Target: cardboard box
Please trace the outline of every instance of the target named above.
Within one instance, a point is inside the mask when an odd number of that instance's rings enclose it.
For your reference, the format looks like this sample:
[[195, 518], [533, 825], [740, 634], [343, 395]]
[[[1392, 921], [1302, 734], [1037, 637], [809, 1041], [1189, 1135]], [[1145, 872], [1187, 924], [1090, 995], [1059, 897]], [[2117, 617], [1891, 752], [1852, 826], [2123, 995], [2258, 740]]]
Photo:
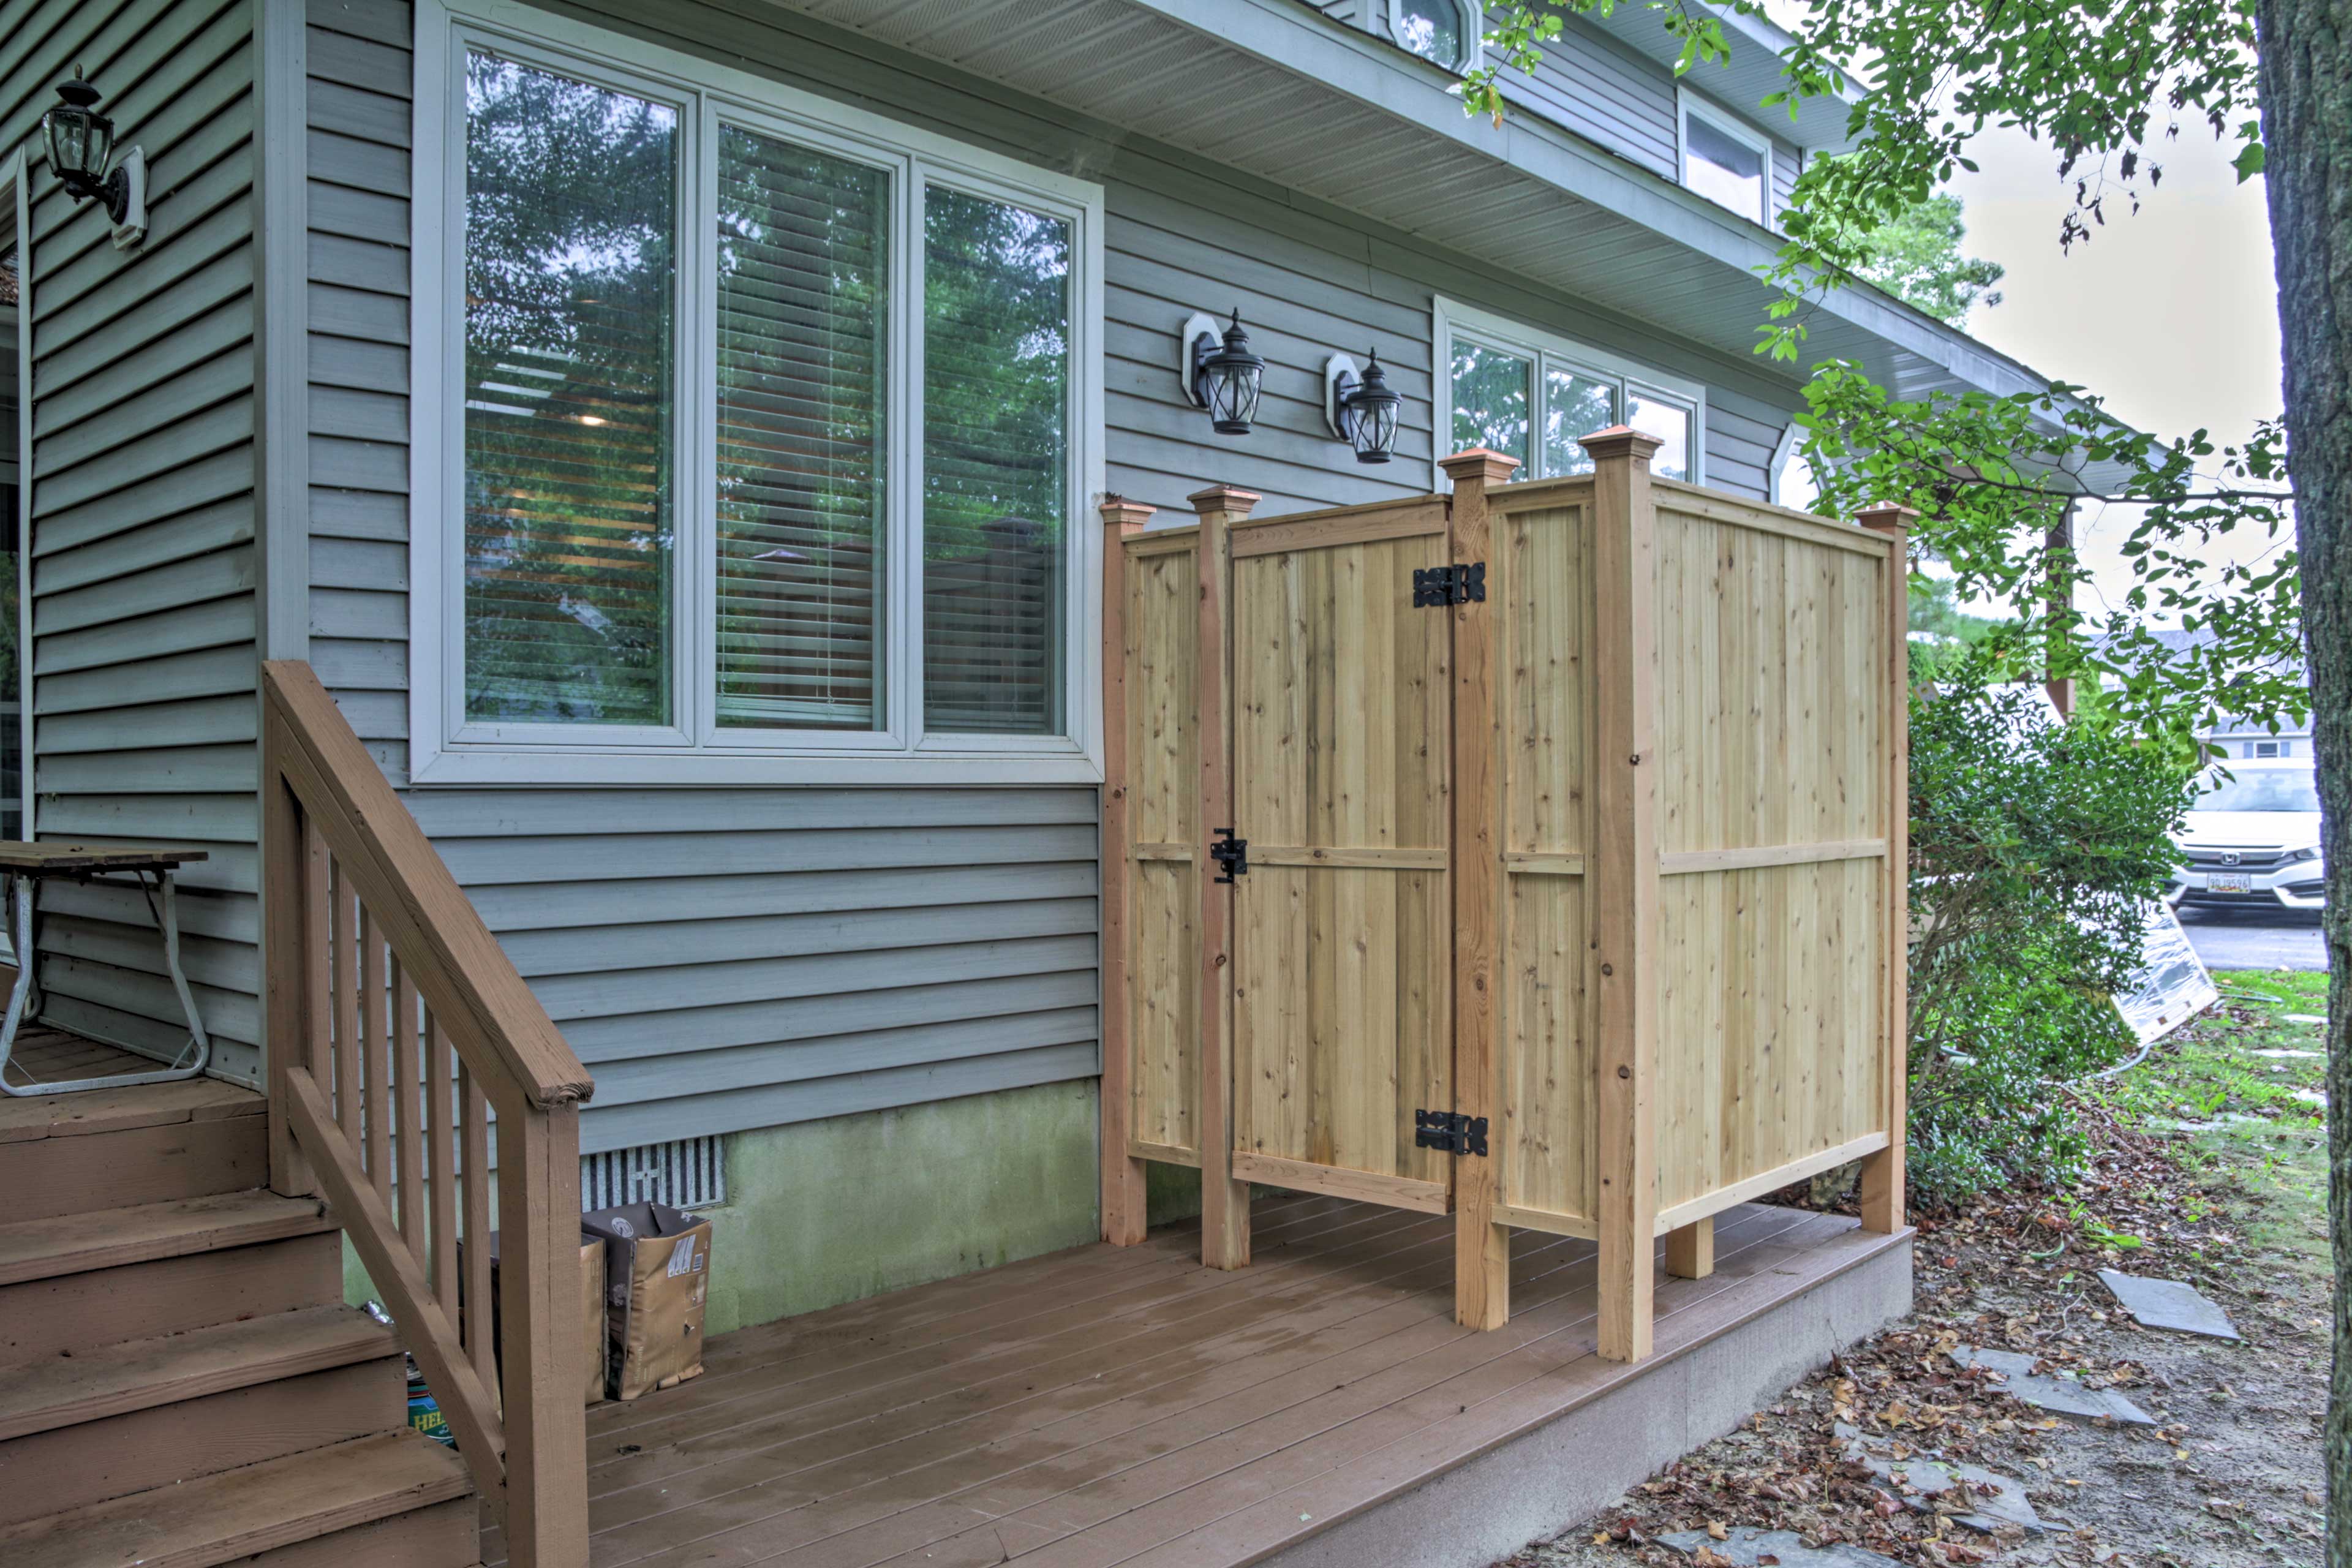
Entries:
[[[581, 1247], [582, 1349], [584, 1403], [593, 1405], [606, 1398], [605, 1330], [605, 1244], [601, 1238], [587, 1236], [583, 1231]], [[489, 1237], [493, 1345], [502, 1372], [503, 1338], [499, 1324], [499, 1235], [494, 1231]]]
[[709, 1278], [710, 1227], [706, 1220], [663, 1205], [638, 1202], [583, 1215], [583, 1235], [601, 1238], [605, 1247], [605, 1319], [607, 1379], [614, 1396], [625, 1402], [700, 1375]]

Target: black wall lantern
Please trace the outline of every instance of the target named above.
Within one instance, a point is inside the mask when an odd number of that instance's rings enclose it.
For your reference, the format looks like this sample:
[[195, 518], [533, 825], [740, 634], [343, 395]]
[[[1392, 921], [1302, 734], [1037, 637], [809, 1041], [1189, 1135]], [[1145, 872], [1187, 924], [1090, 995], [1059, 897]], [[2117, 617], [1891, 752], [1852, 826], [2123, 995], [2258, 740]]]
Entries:
[[1360, 375], [1353, 362], [1344, 355], [1332, 355], [1326, 364], [1326, 420], [1334, 434], [1350, 445], [1360, 464], [1381, 464], [1391, 460], [1402, 396], [1389, 387], [1374, 350]]
[[61, 101], [44, 115], [43, 129], [49, 165], [64, 189], [77, 204], [92, 199], [100, 200], [113, 223], [115, 243], [121, 248], [139, 244], [147, 231], [144, 155], [140, 148], [132, 146], [111, 170], [115, 129], [111, 119], [99, 110], [100, 92], [82, 79], [78, 67], [74, 79], [56, 88]]
[[1265, 362], [1248, 350], [1248, 335], [1240, 324], [1237, 308], [1229, 325], [1220, 331], [1209, 316], [1196, 313], [1186, 321], [1181, 337], [1180, 374], [1187, 400], [1211, 413], [1213, 431], [1221, 435], [1245, 436], [1250, 433], [1259, 402]]

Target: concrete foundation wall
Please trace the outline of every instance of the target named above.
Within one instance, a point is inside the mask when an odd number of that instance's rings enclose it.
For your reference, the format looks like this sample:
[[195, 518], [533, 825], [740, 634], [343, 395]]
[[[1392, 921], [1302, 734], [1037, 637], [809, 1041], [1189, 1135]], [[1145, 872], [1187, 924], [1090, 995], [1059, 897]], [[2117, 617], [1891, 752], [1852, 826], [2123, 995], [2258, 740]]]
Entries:
[[[729, 1202], [704, 1211], [712, 1221], [713, 1279], [705, 1331], [715, 1334], [1093, 1241], [1098, 1237], [1097, 1085], [1084, 1080], [961, 1098], [738, 1134], [724, 1141]], [[1151, 1166], [1150, 1218], [1155, 1226], [1198, 1214], [1200, 1181], [1192, 1169]], [[373, 1287], [346, 1241], [345, 1289], [353, 1303], [376, 1298]]]

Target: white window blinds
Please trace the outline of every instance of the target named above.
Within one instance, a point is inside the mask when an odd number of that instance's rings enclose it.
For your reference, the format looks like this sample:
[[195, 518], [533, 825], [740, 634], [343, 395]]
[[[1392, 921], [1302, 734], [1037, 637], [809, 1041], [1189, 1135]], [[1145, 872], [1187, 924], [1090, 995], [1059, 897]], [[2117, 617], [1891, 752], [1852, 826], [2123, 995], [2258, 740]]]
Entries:
[[719, 149], [717, 505], [717, 720], [727, 727], [876, 730], [881, 723], [890, 179], [887, 173], [725, 125]]

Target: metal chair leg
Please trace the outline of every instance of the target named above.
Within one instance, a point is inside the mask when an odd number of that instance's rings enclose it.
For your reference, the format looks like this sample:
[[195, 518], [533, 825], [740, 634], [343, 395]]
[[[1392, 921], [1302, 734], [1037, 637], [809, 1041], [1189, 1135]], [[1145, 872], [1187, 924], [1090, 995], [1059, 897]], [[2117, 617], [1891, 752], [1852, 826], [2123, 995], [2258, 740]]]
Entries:
[[190, 1040], [170, 1067], [153, 1071], [18, 1086], [7, 1081], [6, 1070], [18, 1027], [38, 996], [32, 959], [37, 952], [34, 931], [34, 879], [15, 876], [16, 924], [10, 936], [18, 958], [18, 973], [5, 1020], [0, 1022], [0, 1093], [20, 1098], [187, 1080], [202, 1074], [209, 1061], [211, 1045], [181, 963], [174, 879], [170, 870], [139, 873], [142, 896], [147, 895], [147, 878], [152, 874], [160, 899], [146, 899], [162, 937], [167, 970], [190, 1028]]

